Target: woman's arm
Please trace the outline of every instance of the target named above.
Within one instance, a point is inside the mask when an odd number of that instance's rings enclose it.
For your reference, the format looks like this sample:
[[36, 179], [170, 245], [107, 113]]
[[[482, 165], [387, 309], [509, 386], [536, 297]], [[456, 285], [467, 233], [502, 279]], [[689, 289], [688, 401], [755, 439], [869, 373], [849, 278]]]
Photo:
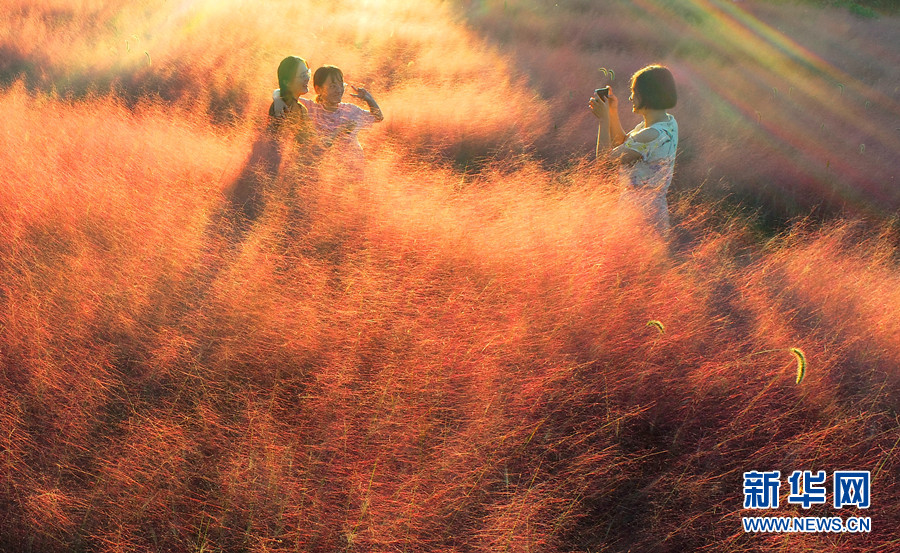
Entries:
[[273, 102], [270, 108], [269, 115], [273, 117], [284, 117], [285, 107], [286, 109], [287, 105], [282, 98], [280, 89], [275, 89], [273, 92]]
[[383, 121], [384, 117], [380, 108], [377, 104], [373, 96], [365, 89], [351, 85], [355, 92], [350, 95], [353, 97], [359, 98], [368, 104], [370, 114], [375, 118], [376, 122]]
[[610, 130], [611, 124], [610, 107], [607, 100], [601, 98], [595, 94], [589, 99], [589, 107], [591, 111], [599, 120], [597, 141], [595, 155], [599, 158], [604, 151], [608, 149], [611, 143], [611, 135]]
[[643, 158], [641, 154], [629, 148], [623, 144], [622, 144], [612, 149], [610, 153], [610, 160], [620, 165], [632, 165]]
[[621, 145], [626, 140], [626, 134], [620, 120], [618, 110], [618, 104], [619, 102], [617, 97], [610, 88], [608, 95], [608, 101], [610, 115], [609, 122], [609, 132], [611, 145], [615, 147]]
[[599, 157], [603, 151], [611, 147], [616, 148], [625, 142], [627, 136], [621, 123], [618, 112], [618, 99], [610, 89], [608, 96], [601, 98], [595, 94], [590, 100], [589, 106], [592, 112], [600, 121], [598, 132], [597, 146], [595, 154]]
[[615, 162], [622, 165], [632, 165], [643, 158], [642, 149], [647, 150], [642, 146], [656, 140], [659, 135], [659, 130], [652, 128], [645, 128], [632, 136], [632, 137], [627, 143], [624, 137], [622, 143], [612, 149], [610, 153], [610, 159]]

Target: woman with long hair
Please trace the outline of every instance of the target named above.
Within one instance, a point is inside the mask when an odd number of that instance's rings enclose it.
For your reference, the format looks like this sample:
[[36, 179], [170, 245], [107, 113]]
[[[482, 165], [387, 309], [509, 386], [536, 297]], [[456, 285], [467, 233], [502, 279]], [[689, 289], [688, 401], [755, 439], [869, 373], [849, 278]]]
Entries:
[[277, 72], [279, 87], [273, 94], [273, 101], [269, 109], [269, 116], [278, 119], [283, 119], [295, 116], [304, 117], [308, 112], [306, 106], [299, 101], [300, 96], [309, 92], [309, 83], [311, 75], [309, 66], [304, 59], [296, 56], [288, 56], [280, 63]]

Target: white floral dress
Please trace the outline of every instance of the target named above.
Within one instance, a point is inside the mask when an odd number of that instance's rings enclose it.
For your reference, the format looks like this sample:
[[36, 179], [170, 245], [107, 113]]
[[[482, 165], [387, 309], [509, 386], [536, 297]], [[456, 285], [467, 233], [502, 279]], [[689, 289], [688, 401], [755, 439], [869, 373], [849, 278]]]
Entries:
[[634, 136], [645, 128], [643, 121], [627, 134], [623, 147], [640, 154], [641, 158], [632, 165], [622, 165], [619, 170], [619, 180], [623, 190], [619, 200], [634, 203], [640, 207], [653, 225], [663, 232], [670, 227], [666, 195], [673, 177], [678, 137], [678, 127], [675, 118], [668, 113], [666, 121], [654, 124], [649, 127], [658, 130], [658, 137], [647, 143], [636, 142]]

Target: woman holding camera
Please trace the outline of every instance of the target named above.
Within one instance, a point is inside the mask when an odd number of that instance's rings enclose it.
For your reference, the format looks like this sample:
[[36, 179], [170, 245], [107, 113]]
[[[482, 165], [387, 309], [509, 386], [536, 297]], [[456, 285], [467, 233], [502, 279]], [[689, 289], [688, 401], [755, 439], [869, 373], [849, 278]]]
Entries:
[[642, 117], [642, 121], [628, 133], [624, 131], [618, 115], [618, 98], [608, 89], [599, 89], [589, 101], [589, 106], [593, 114], [600, 120], [598, 132], [596, 155], [599, 157], [608, 151], [608, 158], [619, 165], [619, 178], [622, 189], [621, 199], [637, 205], [657, 229], [665, 233], [670, 227], [666, 194], [672, 181], [678, 138], [678, 127], [675, 118], [665, 111], [676, 106], [677, 97], [673, 75], [667, 68], [659, 65], [652, 65], [643, 68], [634, 74], [631, 81], [631, 100], [634, 112]]

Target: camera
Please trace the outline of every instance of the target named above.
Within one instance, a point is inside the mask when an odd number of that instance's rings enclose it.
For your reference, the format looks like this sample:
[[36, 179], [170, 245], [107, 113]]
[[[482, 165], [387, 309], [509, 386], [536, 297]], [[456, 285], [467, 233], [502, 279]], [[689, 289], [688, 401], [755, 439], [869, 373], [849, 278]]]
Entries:
[[595, 93], [599, 98], [604, 99], [608, 97], [610, 91], [610, 87], [606, 85], [606, 87], [595, 89]]

